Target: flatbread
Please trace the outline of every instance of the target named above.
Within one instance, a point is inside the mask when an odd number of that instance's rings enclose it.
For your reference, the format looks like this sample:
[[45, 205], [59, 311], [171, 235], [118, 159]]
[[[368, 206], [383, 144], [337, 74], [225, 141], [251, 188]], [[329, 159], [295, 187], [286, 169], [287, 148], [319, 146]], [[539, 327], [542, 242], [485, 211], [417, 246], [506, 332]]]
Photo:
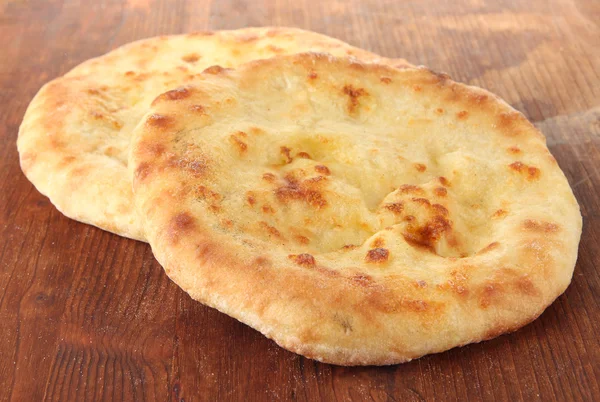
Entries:
[[386, 59], [324, 35], [292, 28], [251, 28], [232, 31], [194, 33], [187, 35], [156, 37], [128, 44], [100, 57], [84, 62], [65, 75], [46, 84], [31, 102], [19, 131], [18, 146], [22, 170], [39, 191], [48, 197], [59, 210], [69, 217], [127, 237], [145, 240], [132, 208], [131, 182], [127, 174], [127, 157], [131, 131], [139, 121], [154, 98], [164, 91], [183, 84], [208, 67], [218, 64], [224, 67], [236, 66], [247, 61], [282, 54], [313, 50], [329, 52], [335, 55], [351, 55], [366, 61], [374, 61], [400, 66], [410, 65], [402, 59]]
[[513, 331], [533, 320], [567, 288], [573, 273], [582, 223], [578, 205], [563, 173], [546, 146], [544, 136], [518, 112], [488, 91], [453, 82], [448, 76], [422, 68], [401, 70], [309, 53], [252, 62], [234, 70], [217, 69], [201, 76], [192, 84], [161, 95], [135, 130], [130, 160], [136, 206], [155, 256], [171, 279], [195, 299], [248, 324], [287, 349], [320, 361], [344, 365], [381, 365], [397, 363]]

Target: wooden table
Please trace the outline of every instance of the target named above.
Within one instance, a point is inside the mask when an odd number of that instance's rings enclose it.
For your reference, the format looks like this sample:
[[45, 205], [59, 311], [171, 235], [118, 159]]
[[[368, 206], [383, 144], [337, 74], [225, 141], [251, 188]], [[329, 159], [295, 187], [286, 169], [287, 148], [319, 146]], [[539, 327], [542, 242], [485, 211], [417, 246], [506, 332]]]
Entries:
[[[600, 2], [592, 0], [467, 0], [458, 5], [451, 1], [405, 1], [217, 0], [200, 2], [177, 0], [0, 0], [0, 342], [0, 401], [80, 400], [364, 400], [600, 400], [600, 25]], [[146, 244], [126, 239], [65, 218], [21, 175], [15, 143], [18, 127], [28, 103], [41, 85], [81, 62], [132, 40], [161, 34], [261, 25], [289, 25], [315, 30], [390, 57], [400, 57], [449, 73], [454, 79], [491, 89], [521, 111], [545, 133], [551, 150], [573, 186], [584, 217], [584, 229], [572, 285], [538, 320], [513, 334], [392, 367], [346, 368], [317, 363], [283, 350], [257, 332], [239, 322], [191, 300], [167, 278]]]

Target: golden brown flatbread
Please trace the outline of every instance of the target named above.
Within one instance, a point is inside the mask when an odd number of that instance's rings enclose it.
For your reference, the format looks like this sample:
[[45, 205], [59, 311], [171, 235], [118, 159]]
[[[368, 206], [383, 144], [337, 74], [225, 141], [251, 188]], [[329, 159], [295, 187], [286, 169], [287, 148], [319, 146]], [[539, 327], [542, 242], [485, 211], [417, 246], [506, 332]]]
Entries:
[[344, 365], [383, 365], [401, 362], [513, 331], [533, 320], [566, 289], [572, 277], [582, 225], [578, 204], [561, 169], [546, 147], [544, 136], [520, 114], [494, 95], [484, 90], [454, 82], [447, 76], [422, 68], [401, 70], [318, 54], [302, 54], [252, 62], [236, 70], [212, 69], [187, 86], [161, 94], [135, 130], [129, 165], [134, 172], [134, 199], [154, 254], [171, 278], [193, 298], [250, 325], [289, 350], [320, 361]]
[[255, 59], [310, 50], [327, 52], [337, 55], [351, 55], [366, 61], [374, 61], [400, 66], [410, 65], [402, 59], [386, 59], [326, 36], [294, 28], [250, 28], [232, 31], [194, 33], [187, 35], [156, 37], [128, 44], [100, 57], [84, 62], [65, 75], [46, 84], [31, 102], [19, 131], [18, 146], [22, 170], [39, 191], [47, 196], [60, 211], [71, 218], [132, 238], [143, 240], [144, 236], [132, 208], [131, 182], [127, 172], [127, 157], [131, 131], [139, 121], [154, 98], [161, 93], [191, 80], [206, 68], [215, 65], [230, 67]]

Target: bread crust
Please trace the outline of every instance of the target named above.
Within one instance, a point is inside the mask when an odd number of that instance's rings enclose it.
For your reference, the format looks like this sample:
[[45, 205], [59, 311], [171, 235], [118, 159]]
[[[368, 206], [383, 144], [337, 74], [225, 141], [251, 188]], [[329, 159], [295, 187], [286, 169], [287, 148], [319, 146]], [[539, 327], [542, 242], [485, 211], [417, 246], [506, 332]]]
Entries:
[[185, 35], [155, 37], [127, 44], [104, 55], [84, 62], [66, 74], [44, 85], [29, 105], [20, 128], [17, 143], [23, 172], [42, 194], [46, 195], [61, 212], [69, 217], [124, 236], [140, 240], [145, 239], [133, 209], [130, 179], [127, 174], [127, 156], [131, 132], [154, 98], [161, 93], [191, 80], [206, 68], [217, 64], [226, 67], [233, 67], [250, 60], [313, 49], [339, 55], [351, 55], [366, 61], [376, 61], [401, 67], [409, 64], [401, 59], [386, 59], [327, 36], [294, 28], [265, 27], [213, 32], [198, 32]]
[[136, 207], [155, 255], [170, 278], [194, 298], [253, 327], [286, 349], [320, 361], [342, 365], [384, 365], [398, 363], [511, 332], [533, 320], [568, 287], [573, 272], [582, 225], [579, 208], [565, 177], [546, 146], [544, 136], [518, 112], [488, 91], [454, 82], [447, 76], [422, 68], [398, 69], [320, 54], [308, 53], [251, 62], [235, 70], [221, 70], [205, 74], [185, 88], [186, 98], [173, 100], [173, 92], [160, 95], [134, 132], [130, 158]]

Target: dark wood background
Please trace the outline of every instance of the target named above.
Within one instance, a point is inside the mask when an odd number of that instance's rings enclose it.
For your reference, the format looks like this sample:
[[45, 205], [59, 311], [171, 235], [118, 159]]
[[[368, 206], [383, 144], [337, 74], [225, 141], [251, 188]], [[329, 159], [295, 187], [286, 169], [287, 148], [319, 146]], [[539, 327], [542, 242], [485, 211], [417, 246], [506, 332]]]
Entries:
[[[80, 400], [376, 400], [420, 401], [439, 400], [600, 400], [600, 2], [596, 0], [516, 0], [414, 1], [208, 0], [199, 2], [176, 0], [0, 0], [0, 401]], [[449, 73], [453, 78], [495, 91], [534, 122], [546, 134], [550, 148], [569, 179], [581, 206], [585, 222], [573, 284], [538, 320], [513, 334], [392, 367], [346, 368], [317, 363], [281, 349], [254, 330], [222, 314], [196, 303], [169, 281], [145, 244], [119, 237], [63, 217], [21, 174], [15, 142], [18, 128], [27, 105], [41, 85], [83, 61], [132, 40], [161, 34], [262, 25], [289, 25], [315, 30], [390, 57], [399, 57]]]

